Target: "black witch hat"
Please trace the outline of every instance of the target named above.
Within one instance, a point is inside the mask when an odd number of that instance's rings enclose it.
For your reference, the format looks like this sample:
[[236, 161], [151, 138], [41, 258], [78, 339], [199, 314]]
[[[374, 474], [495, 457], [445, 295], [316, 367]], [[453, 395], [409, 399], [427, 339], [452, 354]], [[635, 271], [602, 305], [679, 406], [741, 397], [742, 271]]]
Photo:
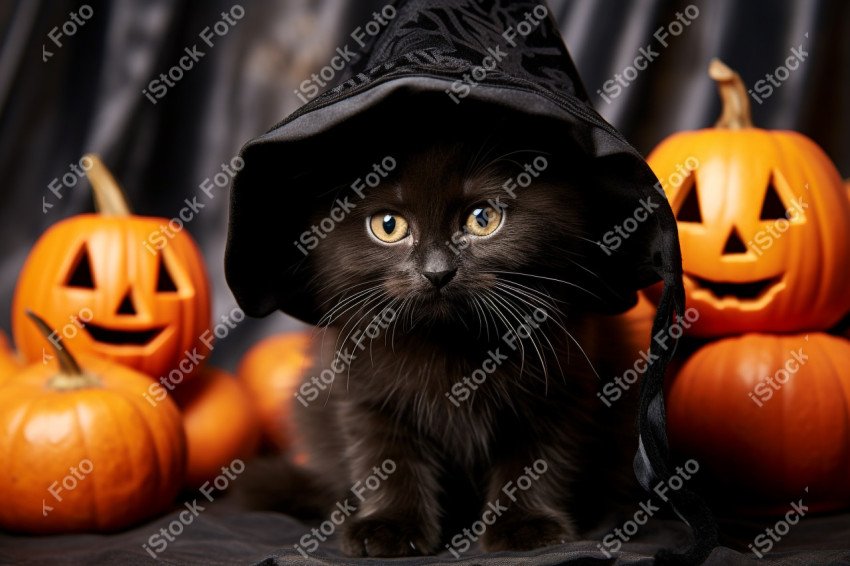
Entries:
[[[315, 209], [326, 169], [347, 167], [352, 149], [370, 142], [366, 136], [405, 119], [405, 113], [435, 111], [463, 100], [464, 109], [544, 122], [564, 141], [564, 152], [580, 152], [594, 206], [593, 222], [599, 229], [599, 250], [592, 264], [610, 291], [600, 309], [622, 311], [634, 304], [637, 290], [660, 281], [665, 285], [652, 330], [653, 336], [666, 332], [685, 309], [676, 221], [655, 177], [639, 153], [592, 108], [567, 49], [544, 3], [530, 0], [400, 0], [381, 13], [381, 29], [341, 74], [337, 86], [310, 101], [262, 136], [250, 141], [240, 152], [245, 164], [233, 182], [225, 268], [228, 282], [240, 306], [250, 315], [263, 316], [278, 309], [312, 324], [322, 316], [308, 287], [303, 254], [291, 243], [302, 232]], [[647, 491], [670, 478], [662, 385], [664, 369], [674, 351], [652, 348], [659, 358], [650, 365], [643, 379], [639, 409], [639, 449], [635, 459], [635, 473]], [[682, 558], [690, 562], [703, 560], [716, 542], [716, 527], [704, 503], [686, 488], [672, 493], [673, 508], [694, 530], [696, 543]], [[647, 209], [647, 202], [653, 203], [645, 221], [630, 225], [628, 233], [604, 238], [640, 209]]]

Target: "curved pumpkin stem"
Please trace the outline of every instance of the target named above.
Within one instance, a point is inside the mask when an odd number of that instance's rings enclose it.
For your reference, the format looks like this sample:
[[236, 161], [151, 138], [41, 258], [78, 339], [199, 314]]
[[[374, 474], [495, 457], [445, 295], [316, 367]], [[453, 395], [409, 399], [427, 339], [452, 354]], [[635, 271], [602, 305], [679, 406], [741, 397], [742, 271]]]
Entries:
[[739, 74], [715, 57], [710, 63], [708, 71], [710, 77], [717, 82], [719, 92], [722, 102], [722, 114], [714, 126], [718, 128], [739, 129], [753, 127], [751, 115], [749, 98], [744, 84]]
[[25, 313], [36, 325], [43, 336], [50, 343], [59, 363], [60, 373], [52, 377], [48, 383], [51, 388], [64, 391], [84, 388], [101, 385], [97, 379], [84, 373], [76, 360], [65, 347], [61, 337], [40, 317], [28, 308]]
[[132, 214], [126, 198], [120, 186], [97, 154], [87, 154], [82, 158], [90, 160], [93, 165], [85, 172], [92, 186], [96, 209], [102, 216], [127, 216]]

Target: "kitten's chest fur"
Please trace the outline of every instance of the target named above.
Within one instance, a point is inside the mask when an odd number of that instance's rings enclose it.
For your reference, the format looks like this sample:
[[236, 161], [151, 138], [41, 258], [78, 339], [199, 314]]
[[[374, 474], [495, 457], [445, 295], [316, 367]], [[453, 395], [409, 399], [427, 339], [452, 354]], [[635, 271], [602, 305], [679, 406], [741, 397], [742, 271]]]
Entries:
[[[599, 404], [593, 396], [599, 382], [588, 360], [596, 358], [596, 326], [592, 320], [583, 320], [573, 328], [579, 338], [583, 351], [564, 333], [550, 332], [546, 340], [506, 339], [502, 336], [479, 338], [457, 331], [407, 335], [381, 336], [357, 346], [340, 342], [343, 351], [349, 346], [346, 367], [309, 407], [298, 407], [306, 433], [322, 428], [323, 442], [336, 435], [344, 437], [344, 431], [366, 411], [382, 412], [426, 449], [442, 453], [449, 466], [459, 466], [468, 470], [484, 468], [508, 445], [542, 432], [544, 428], [561, 427], [559, 435], [565, 445], [578, 444], [592, 432]], [[322, 368], [333, 366], [331, 347], [336, 344], [337, 333], [330, 329], [326, 335]]]

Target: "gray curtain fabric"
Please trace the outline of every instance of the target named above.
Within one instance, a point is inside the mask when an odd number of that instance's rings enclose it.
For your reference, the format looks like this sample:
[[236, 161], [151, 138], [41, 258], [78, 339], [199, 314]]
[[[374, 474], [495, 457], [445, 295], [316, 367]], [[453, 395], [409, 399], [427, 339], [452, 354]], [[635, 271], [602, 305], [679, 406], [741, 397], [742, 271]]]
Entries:
[[[184, 207], [183, 199], [197, 197], [205, 206], [186, 227], [202, 246], [213, 285], [215, 318], [236, 307], [223, 277], [228, 188], [213, 186], [212, 199], [199, 188], [235, 156], [244, 142], [264, 131], [303, 103], [295, 92], [301, 83], [330, 62], [338, 47], [358, 47], [351, 34], [385, 4], [380, 0], [282, 0], [277, 2], [153, 0], [87, 1], [8, 0], [0, 5], [0, 213], [0, 327], [9, 332], [11, 300], [16, 278], [33, 242], [52, 222], [93, 209], [87, 182], [62, 187], [61, 179], [86, 152], [99, 152], [124, 186], [137, 213], [172, 218]], [[760, 104], [753, 101], [754, 121], [764, 128], [800, 130], [821, 145], [846, 177], [850, 174], [850, 3], [839, 0], [756, 1], [550, 0], [550, 5], [594, 104], [644, 154], [672, 132], [710, 126], [719, 112], [719, 99], [705, 72], [710, 59], [717, 55], [739, 71], [751, 89], [802, 47], [804, 61]], [[215, 348], [213, 362], [231, 369], [250, 344], [269, 333], [299, 326], [283, 314], [244, 322]], [[162, 95], [164, 86], [150, 84], [195, 47], [191, 68]], [[628, 69], [642, 53], [653, 61], [638, 74]], [[267, 253], [271, 262], [279, 243], [269, 242]]]

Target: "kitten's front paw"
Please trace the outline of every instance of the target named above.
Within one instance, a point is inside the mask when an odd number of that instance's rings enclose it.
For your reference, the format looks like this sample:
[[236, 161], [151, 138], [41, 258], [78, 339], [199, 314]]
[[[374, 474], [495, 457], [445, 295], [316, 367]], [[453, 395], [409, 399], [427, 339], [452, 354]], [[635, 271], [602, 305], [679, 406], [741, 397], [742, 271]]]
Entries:
[[526, 516], [504, 517], [497, 521], [484, 533], [482, 543], [486, 551], [491, 552], [507, 550], [512, 551], [529, 550], [552, 545], [562, 544], [576, 540], [578, 536], [573, 526], [569, 521], [541, 515], [524, 515]]
[[341, 545], [343, 552], [350, 556], [395, 557], [424, 555], [434, 553], [439, 542], [428, 540], [437, 536], [429, 537], [422, 532], [421, 527], [413, 522], [388, 518], [371, 517], [364, 519], [354, 519], [347, 523], [343, 531]]

